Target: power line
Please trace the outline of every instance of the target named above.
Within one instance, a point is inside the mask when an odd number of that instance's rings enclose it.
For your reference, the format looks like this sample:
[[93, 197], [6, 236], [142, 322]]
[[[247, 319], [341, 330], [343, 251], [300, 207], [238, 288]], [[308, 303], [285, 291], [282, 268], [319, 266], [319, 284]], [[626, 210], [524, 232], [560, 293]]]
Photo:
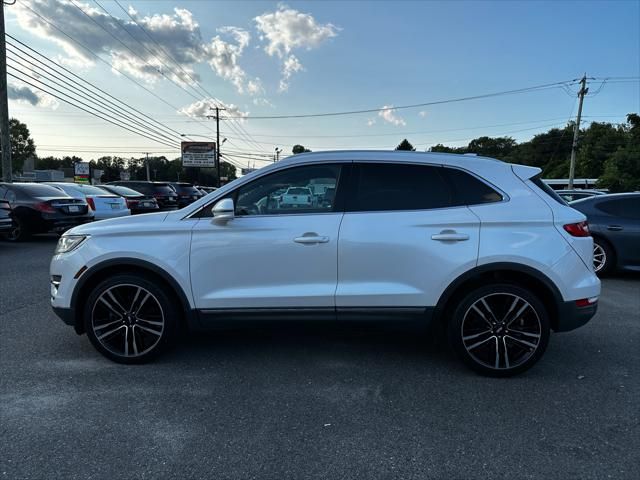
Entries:
[[566, 80], [568, 81], [556, 82], [523, 88], [464, 97], [413, 104], [391, 107], [333, 112], [306, 114], [274, 115], [275, 116], [260, 116], [228, 117], [229, 118], [240, 118], [256, 120], [259, 119], [282, 119], [301, 118], [324, 117], [350, 115], [368, 113], [375, 113], [383, 111], [391, 111], [423, 107], [450, 103], [454, 103], [486, 98], [523, 93], [548, 89], [559, 88], [563, 85], [567, 85], [575, 80]]
[[[124, 112], [125, 108], [131, 111], [129, 114], [134, 116], [137, 114], [154, 123], [168, 132], [177, 135], [181, 133], [162, 123], [148, 115], [122, 101], [94, 84], [61, 65], [50, 59], [43, 54], [12, 36], [7, 33], [7, 36], [22, 46], [14, 45], [11, 41], [7, 42], [12, 48], [29, 57], [37, 62], [41, 62], [42, 66], [71, 81], [74, 81], [59, 70], [61, 70], [97, 91], [96, 95], [100, 96], [104, 101], [113, 105]], [[25, 50], [26, 49], [37, 55], [38, 59]], [[86, 91], [90, 91], [86, 87], [82, 86]], [[45, 62], [53, 65], [54, 67], [49, 66]]]
[[141, 136], [145, 137], [153, 141], [164, 144], [166, 146], [174, 147], [170, 144], [169, 144], [164, 141], [156, 139], [136, 131], [130, 128], [117, 123], [110, 120], [75, 103], [67, 99], [53, 93], [20, 77], [9, 72], [6, 74], [21, 81], [61, 101], [73, 106], [107, 122]]
[[[122, 6], [118, 0], [114, 1], [119, 7], [144, 34], [157, 46], [159, 50], [177, 66], [204, 94], [218, 103], [223, 104], [222, 102], [197, 82], [167, 50], [145, 29], [143, 25], [140, 25], [132, 15]], [[234, 122], [229, 125], [237, 125], [237, 127], [230, 127], [235, 132], [242, 137], [244, 137], [245, 142], [248, 138], [248, 143], [252, 143], [260, 149], [262, 148], [254, 142], [252, 137], [245, 129], [240, 122]], [[195, 87], [191, 86], [192, 89], [197, 92]]]
[[[45, 83], [39, 78], [20, 71], [21, 70], [12, 65], [8, 65], [19, 73], [43, 85], [57, 93], [68, 97], [86, 107], [96, 111], [101, 114], [111, 119], [120, 126], [125, 125], [130, 129], [136, 133], [145, 136], [156, 141], [170, 142], [174, 140], [166, 136], [153, 133], [126, 122], [123, 120], [99, 109], [99, 108], [82, 100], [87, 100], [86, 96], [81, 96], [78, 98], [77, 94], [71, 94], [64, 92], [57, 88]], [[62, 87], [68, 90], [68, 87]]]
[[[63, 35], [86, 51], [101, 62], [107, 65], [120, 74], [162, 102], [170, 107], [175, 111], [178, 111], [178, 108], [170, 103], [160, 96], [147, 88], [125, 73], [118, 69], [111, 63], [101, 57], [88, 47], [68, 34], [61, 28], [57, 25], [37, 12], [27, 5], [23, 3], [23, 7], [27, 9], [43, 21], [59, 32]], [[206, 127], [210, 131], [214, 131], [204, 122], [200, 121], [199, 123]]]
[[[24, 67], [24, 61], [35, 68], [31, 70], [39, 77], [35, 78], [23, 72], [21, 72], [25, 75], [46, 85], [41, 79], [44, 79], [74, 93], [68, 95], [80, 95], [84, 99], [93, 102], [101, 108], [118, 116], [117, 120], [123, 123], [129, 122], [135, 124], [135, 128], [139, 128], [152, 134], [169, 139], [173, 134], [158, 130], [152, 125], [133, 117], [121, 107], [108, 101], [108, 103], [115, 105], [115, 108], [105, 102], [103, 98], [97, 96], [76, 81], [69, 81], [63, 80], [58, 77], [53, 77], [46, 72], [37, 64], [15, 54], [15, 52], [9, 51], [11, 55], [18, 57], [18, 61], [11, 56], [11, 60], [19, 63], [17, 64]], [[62, 75], [65, 79], [69, 77]], [[13, 64], [11, 68], [16, 68]]]

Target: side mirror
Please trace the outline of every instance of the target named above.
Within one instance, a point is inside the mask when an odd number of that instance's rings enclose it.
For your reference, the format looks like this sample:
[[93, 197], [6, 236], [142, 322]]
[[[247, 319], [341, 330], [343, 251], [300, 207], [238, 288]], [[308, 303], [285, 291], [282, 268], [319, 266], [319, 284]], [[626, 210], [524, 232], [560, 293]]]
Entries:
[[214, 222], [219, 223], [225, 223], [233, 219], [234, 217], [235, 206], [232, 198], [224, 198], [219, 201], [212, 207], [212, 211]]

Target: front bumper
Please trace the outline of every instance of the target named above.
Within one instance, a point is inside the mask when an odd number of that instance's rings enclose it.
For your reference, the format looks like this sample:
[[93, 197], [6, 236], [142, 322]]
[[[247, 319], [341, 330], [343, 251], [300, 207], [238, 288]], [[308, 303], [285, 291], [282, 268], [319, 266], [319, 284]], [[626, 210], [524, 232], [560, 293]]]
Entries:
[[592, 317], [596, 314], [598, 303], [597, 301], [592, 304], [585, 306], [577, 306], [574, 300], [567, 302], [563, 302], [559, 305], [558, 314], [557, 325], [555, 329], [556, 332], [567, 332], [578, 328], [589, 322]]

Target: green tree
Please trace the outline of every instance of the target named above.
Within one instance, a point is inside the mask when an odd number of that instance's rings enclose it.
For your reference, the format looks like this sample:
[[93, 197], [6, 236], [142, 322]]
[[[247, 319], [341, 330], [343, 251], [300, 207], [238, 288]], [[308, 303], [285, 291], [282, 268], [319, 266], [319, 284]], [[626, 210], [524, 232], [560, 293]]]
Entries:
[[403, 139], [401, 143], [394, 149], [397, 150], [410, 151], [414, 151], [416, 150], [413, 146], [407, 139]]
[[476, 153], [477, 155], [490, 157], [498, 159], [503, 159], [509, 156], [513, 152], [517, 145], [516, 141], [510, 137], [493, 137], [484, 136], [473, 140], [468, 145], [467, 152]]
[[312, 151], [306, 148], [303, 145], [297, 144], [293, 146], [292, 151], [293, 154], [298, 154], [303, 153], [310, 152]]
[[627, 140], [626, 145], [620, 148], [604, 162], [604, 171], [602, 175], [599, 179], [598, 186], [602, 188], [607, 188], [613, 192], [633, 191], [640, 190], [640, 117], [636, 114], [629, 114], [627, 117], [628, 126], [626, 130], [627, 134]]
[[36, 147], [33, 140], [30, 136], [30, 132], [27, 125], [12, 117], [9, 122], [9, 129], [11, 146], [12, 168], [14, 172], [21, 171], [25, 160], [36, 156]]

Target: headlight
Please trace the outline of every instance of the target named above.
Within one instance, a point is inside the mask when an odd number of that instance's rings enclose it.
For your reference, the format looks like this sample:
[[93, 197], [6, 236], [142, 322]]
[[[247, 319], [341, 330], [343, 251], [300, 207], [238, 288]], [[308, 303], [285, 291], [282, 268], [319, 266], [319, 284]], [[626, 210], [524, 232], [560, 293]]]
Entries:
[[60, 237], [60, 238], [56, 247], [54, 254], [58, 254], [65, 253], [69, 252], [78, 247], [88, 236], [86, 235], [64, 235]]

